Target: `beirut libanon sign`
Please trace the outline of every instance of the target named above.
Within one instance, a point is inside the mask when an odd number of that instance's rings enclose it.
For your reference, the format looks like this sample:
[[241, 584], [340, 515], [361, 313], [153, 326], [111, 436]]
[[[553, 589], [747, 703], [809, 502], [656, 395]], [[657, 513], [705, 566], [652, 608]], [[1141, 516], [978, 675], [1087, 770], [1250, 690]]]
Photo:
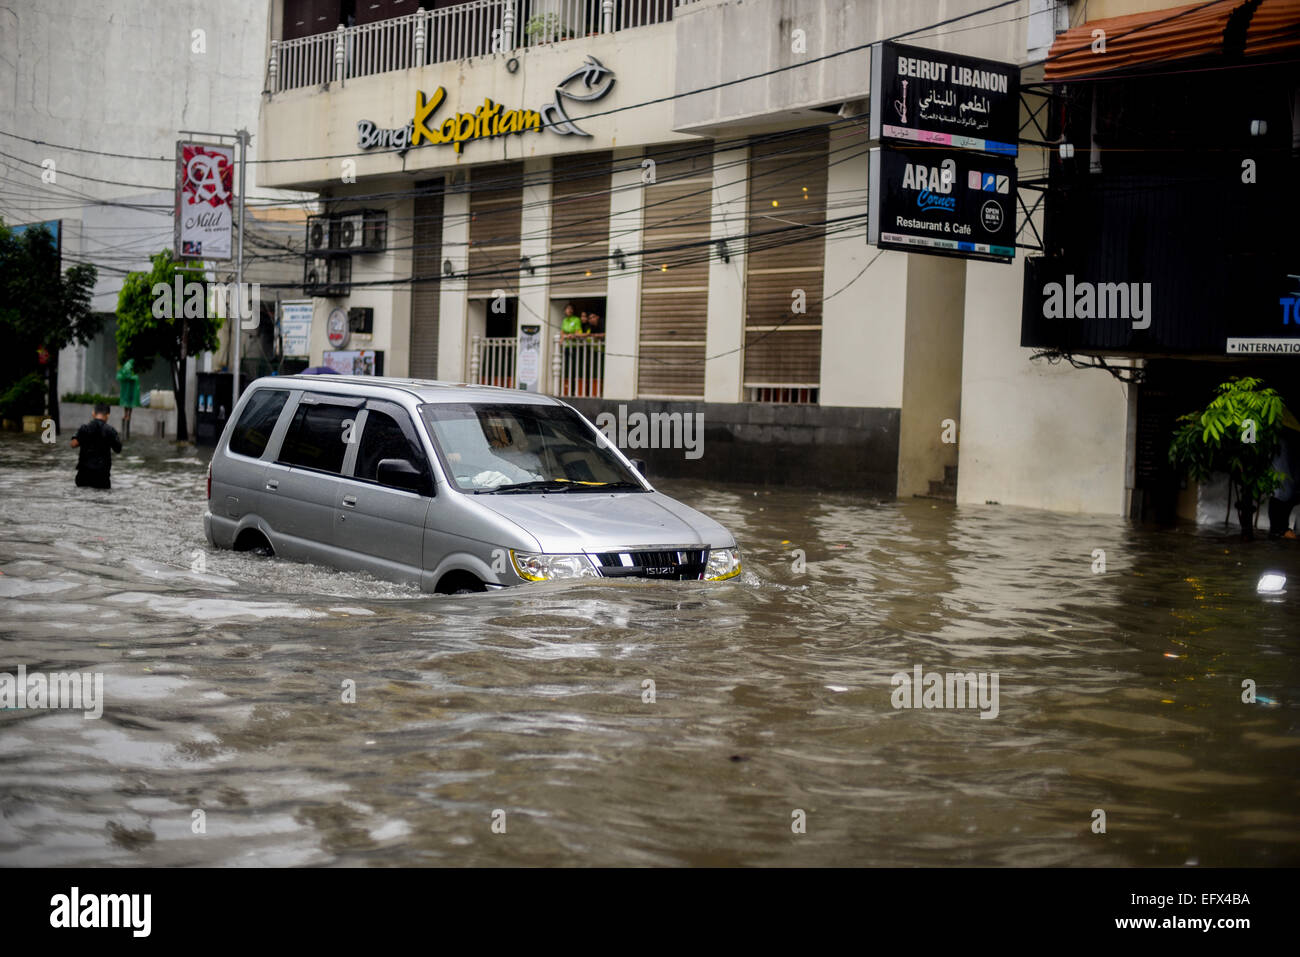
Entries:
[[1016, 65], [941, 52], [884, 41], [872, 48], [870, 135], [872, 139], [943, 146], [1016, 156], [1019, 127], [1019, 69]]
[[232, 258], [233, 155], [233, 147], [201, 143], [177, 142], [174, 222], [174, 244], [177, 257], [211, 260], [228, 260]]
[[615, 73], [589, 54], [580, 66], [559, 81], [554, 88], [552, 100], [534, 109], [508, 107], [489, 98], [471, 111], [440, 112], [447, 95], [446, 87], [439, 87], [430, 94], [416, 90], [412, 119], [404, 126], [388, 129], [380, 128], [369, 119], [357, 122], [357, 145], [360, 150], [383, 149], [400, 151], [428, 145], [451, 145], [458, 154], [468, 142], [504, 136], [547, 131], [560, 135], [592, 136], [567, 113], [566, 103], [593, 103], [604, 98], [615, 85]]

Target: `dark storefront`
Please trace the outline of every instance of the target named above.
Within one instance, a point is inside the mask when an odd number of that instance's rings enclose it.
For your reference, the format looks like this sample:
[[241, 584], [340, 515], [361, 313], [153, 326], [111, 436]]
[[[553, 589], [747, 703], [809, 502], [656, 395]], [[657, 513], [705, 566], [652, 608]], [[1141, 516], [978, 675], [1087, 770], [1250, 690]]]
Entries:
[[[1280, 391], [1291, 409], [1300, 409], [1300, 326], [1300, 170], [1296, 108], [1300, 22], [1291, 25], [1291, 46], [1285, 48], [1285, 23], [1273, 16], [1250, 26], [1250, 14], [1274, 9], [1257, 2], [1224, 6], [1218, 21], [1200, 25], [1195, 56], [1180, 55], [1176, 10], [1150, 16], [1166, 34], [1161, 55], [1112, 41], [1113, 60], [1063, 56], [1101, 25], [1112, 37], [1141, 31], [1132, 17], [1090, 23], [1061, 36], [1054, 47], [1058, 77], [1036, 91], [1049, 97], [1043, 131], [1048, 142], [1071, 144], [1073, 157], [1050, 150], [1042, 231], [1044, 254], [1027, 260], [1024, 278], [1021, 345], [1087, 363], [1094, 356], [1143, 358], [1136, 408], [1134, 517], [1172, 521], [1180, 482], [1167, 463], [1168, 438], [1176, 416], [1203, 405], [1217, 384], [1233, 376], [1254, 375]], [[1108, 61], [1128, 64], [1117, 73], [1084, 73]]]

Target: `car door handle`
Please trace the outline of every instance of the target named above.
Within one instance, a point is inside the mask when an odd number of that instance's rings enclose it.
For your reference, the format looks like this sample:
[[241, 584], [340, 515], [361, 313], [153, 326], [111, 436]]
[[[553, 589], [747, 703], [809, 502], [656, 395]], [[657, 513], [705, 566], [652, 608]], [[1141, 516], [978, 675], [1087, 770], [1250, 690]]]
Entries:
[[265, 486], [267, 490], [274, 491], [278, 489], [278, 480], [270, 479], [272, 480], [267, 480]]
[[352, 495], [347, 495], [343, 497], [342, 502], [343, 507], [348, 508], [354, 508], [356, 505], [356, 497]]

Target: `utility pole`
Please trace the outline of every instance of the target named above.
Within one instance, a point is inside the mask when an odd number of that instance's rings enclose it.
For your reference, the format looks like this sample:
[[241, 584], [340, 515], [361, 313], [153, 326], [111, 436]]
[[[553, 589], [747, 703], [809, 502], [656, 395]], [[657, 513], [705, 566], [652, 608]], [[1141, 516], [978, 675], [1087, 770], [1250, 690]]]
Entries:
[[239, 141], [240, 154], [239, 161], [240, 168], [238, 241], [236, 271], [237, 309], [237, 323], [232, 331], [233, 365], [232, 408], [240, 399], [241, 371], [241, 343], [244, 315], [244, 299], [243, 266], [246, 177], [246, 153], [250, 135], [246, 129], [240, 129], [236, 135]]
[[[232, 137], [238, 141], [239, 149], [239, 204], [236, 265], [236, 304], [233, 318], [229, 314], [229, 303], [227, 299], [227, 319], [236, 319], [230, 331], [231, 341], [233, 374], [232, 391], [232, 409], [240, 394], [241, 339], [244, 315], [243, 261], [247, 150], [251, 136], [247, 129], [239, 129]], [[179, 135], [229, 140], [233, 134], [201, 131], [179, 130]], [[181, 369], [182, 383], [185, 375], [185, 362], [182, 358]], [[186, 326], [182, 325], [183, 340]]]

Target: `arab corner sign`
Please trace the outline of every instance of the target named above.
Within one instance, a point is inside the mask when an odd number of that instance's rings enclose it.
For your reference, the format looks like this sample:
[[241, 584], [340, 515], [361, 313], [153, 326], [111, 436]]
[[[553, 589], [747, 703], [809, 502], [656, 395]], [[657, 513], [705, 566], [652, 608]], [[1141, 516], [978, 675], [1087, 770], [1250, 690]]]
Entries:
[[561, 135], [592, 136], [577, 125], [565, 109], [566, 102], [591, 103], [603, 99], [615, 85], [614, 73], [589, 54], [580, 66], [558, 82], [554, 89], [554, 99], [536, 109], [511, 108], [487, 98], [471, 112], [460, 112], [438, 115], [446, 99], [446, 88], [440, 86], [431, 94], [416, 90], [413, 117], [405, 126], [384, 130], [368, 119], [357, 122], [357, 147], [362, 150], [384, 149], [404, 152], [409, 149], [429, 145], [450, 145], [459, 154], [466, 143], [508, 135], [547, 131]]

